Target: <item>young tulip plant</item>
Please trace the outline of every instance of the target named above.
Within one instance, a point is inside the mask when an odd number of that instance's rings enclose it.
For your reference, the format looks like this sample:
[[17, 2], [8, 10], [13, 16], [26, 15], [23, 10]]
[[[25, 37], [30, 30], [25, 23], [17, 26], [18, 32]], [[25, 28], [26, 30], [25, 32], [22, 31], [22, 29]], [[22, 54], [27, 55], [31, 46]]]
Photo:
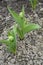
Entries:
[[14, 19], [17, 25], [18, 26], [14, 26], [11, 32], [10, 30], [8, 33], [8, 39], [6, 40], [0, 40], [1, 43], [6, 43], [7, 46], [10, 51], [11, 52], [16, 53], [16, 34], [18, 34], [20, 39], [22, 40], [23, 39], [25, 34], [33, 30], [41, 28], [38, 24], [32, 23], [27, 23], [27, 21], [25, 17], [24, 7], [23, 5], [22, 12], [21, 10], [20, 14], [18, 14], [10, 8], [8, 6], [8, 9], [10, 13]]

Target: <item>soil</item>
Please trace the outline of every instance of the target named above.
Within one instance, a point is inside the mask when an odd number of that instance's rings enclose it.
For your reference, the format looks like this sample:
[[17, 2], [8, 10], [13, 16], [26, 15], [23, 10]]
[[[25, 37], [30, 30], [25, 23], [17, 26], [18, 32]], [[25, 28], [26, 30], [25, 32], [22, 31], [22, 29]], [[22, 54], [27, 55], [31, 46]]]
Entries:
[[25, 17], [26, 17], [28, 21], [39, 24], [41, 27], [41, 29], [33, 31], [32, 31], [29, 33], [27, 33], [22, 41], [18, 38], [17, 39], [17, 51], [16, 55], [14, 55], [6, 50], [6, 45], [2, 44], [0, 44], [0, 65], [43, 65], [43, 0], [39, 0], [39, 1], [35, 10], [35, 13], [33, 13], [32, 9], [28, 0], [0, 0], [0, 39], [6, 39], [7, 38], [6, 34], [7, 36], [7, 30], [12, 27], [15, 21], [13, 19], [7, 9], [7, 6], [9, 6], [13, 9], [18, 13], [22, 10], [21, 9], [23, 4], [25, 8]]

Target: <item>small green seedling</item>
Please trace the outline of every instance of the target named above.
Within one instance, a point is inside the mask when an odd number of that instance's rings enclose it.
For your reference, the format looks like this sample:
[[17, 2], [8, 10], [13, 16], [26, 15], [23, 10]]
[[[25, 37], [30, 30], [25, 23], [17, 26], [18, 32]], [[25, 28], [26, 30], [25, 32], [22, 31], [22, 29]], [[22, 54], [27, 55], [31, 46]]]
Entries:
[[6, 44], [7, 46], [7, 48], [10, 52], [15, 53], [16, 53], [16, 26], [10, 31], [9, 29], [8, 34], [8, 39], [6, 40], [0, 40], [0, 42]]
[[10, 13], [14, 19], [17, 25], [18, 26], [15, 25], [11, 31], [9, 29], [8, 34], [8, 39], [6, 40], [0, 40], [0, 42], [6, 44], [9, 51], [13, 53], [16, 53], [16, 34], [19, 34], [19, 38], [22, 39], [23, 39], [25, 34], [33, 30], [38, 29], [41, 27], [37, 24], [31, 23], [27, 23], [27, 21], [25, 17], [24, 7], [22, 8], [22, 12], [19, 13], [21, 14], [18, 14], [14, 11], [8, 7], [8, 9]]
[[29, 0], [33, 10], [36, 8], [38, 0]]
[[31, 23], [27, 23], [25, 16], [24, 7], [23, 5], [22, 10], [19, 15], [14, 11], [10, 8], [8, 6], [8, 9], [10, 13], [14, 19], [17, 24], [17, 32], [19, 35], [20, 39], [23, 39], [25, 34], [33, 30], [38, 29], [41, 27], [37, 24]]

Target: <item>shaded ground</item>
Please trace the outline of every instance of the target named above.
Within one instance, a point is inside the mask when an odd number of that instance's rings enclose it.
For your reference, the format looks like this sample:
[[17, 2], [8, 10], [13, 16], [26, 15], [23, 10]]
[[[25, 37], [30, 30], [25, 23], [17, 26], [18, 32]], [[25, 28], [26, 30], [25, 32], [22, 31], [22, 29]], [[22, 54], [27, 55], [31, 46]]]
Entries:
[[36, 9], [36, 14], [34, 14], [34, 17], [32, 11], [30, 4], [28, 0], [27, 1], [25, 0], [26, 1], [22, 0], [24, 1], [20, 0], [21, 1], [13, 0], [12, 1], [8, 0], [10, 1], [6, 0], [6, 2], [4, 1], [5, 2], [1, 1], [0, 2], [0, 33], [1, 35], [0, 40], [1, 38], [6, 39], [6, 29], [10, 29], [8, 28], [12, 26], [14, 22], [7, 9], [7, 5], [11, 7], [18, 13], [20, 12], [23, 4], [24, 4], [25, 8], [25, 9], [27, 20], [32, 22], [37, 23], [42, 27], [40, 30], [29, 32], [31, 33], [26, 34], [24, 40], [22, 41], [21, 42], [18, 38], [17, 41], [17, 54], [15, 55], [11, 54], [6, 50], [6, 46], [1, 44], [0, 45], [0, 65], [43, 65], [43, 0], [41, 0], [38, 4], [37, 8]]

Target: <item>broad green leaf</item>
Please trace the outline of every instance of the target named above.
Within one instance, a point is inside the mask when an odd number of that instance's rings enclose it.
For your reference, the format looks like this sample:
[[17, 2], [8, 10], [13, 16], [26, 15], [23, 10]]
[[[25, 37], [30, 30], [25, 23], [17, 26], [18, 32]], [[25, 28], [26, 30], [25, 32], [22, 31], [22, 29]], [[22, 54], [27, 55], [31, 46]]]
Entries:
[[38, 24], [31, 23], [27, 24], [24, 28], [24, 34], [33, 30], [41, 28]]
[[14, 11], [10, 8], [8, 6], [8, 9], [10, 13], [14, 19], [19, 25], [21, 27], [22, 27], [24, 20], [25, 19], [23, 19]]

